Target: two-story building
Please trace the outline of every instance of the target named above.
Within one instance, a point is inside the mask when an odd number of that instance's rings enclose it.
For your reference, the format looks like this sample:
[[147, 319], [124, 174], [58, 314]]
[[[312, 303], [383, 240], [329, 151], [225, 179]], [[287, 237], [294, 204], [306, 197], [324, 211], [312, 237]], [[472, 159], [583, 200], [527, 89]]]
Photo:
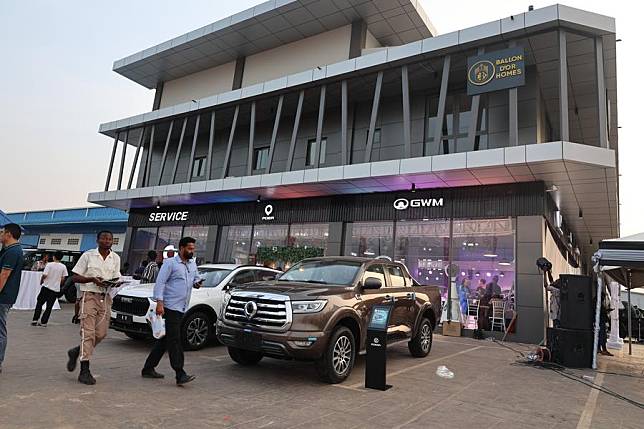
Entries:
[[[479, 286], [498, 282], [510, 310], [518, 313], [516, 340], [540, 341], [545, 313], [542, 279], [534, 261], [541, 255], [553, 261], [557, 273], [587, 271], [595, 243], [618, 234], [617, 135], [615, 22], [612, 18], [560, 5], [522, 12], [448, 34], [438, 34], [416, 0], [272, 0], [114, 62], [116, 72], [156, 92], [152, 111], [100, 125], [100, 132], [114, 141], [105, 188], [89, 194], [89, 202], [130, 211], [124, 254], [134, 267], [149, 249], [161, 249], [187, 234], [196, 238], [203, 260], [245, 263], [261, 262], [262, 248], [313, 246], [328, 255], [387, 256], [404, 262], [419, 282], [447, 288], [446, 264], [458, 265], [458, 287], [475, 292]], [[134, 152], [134, 165], [125, 165], [127, 151]]]

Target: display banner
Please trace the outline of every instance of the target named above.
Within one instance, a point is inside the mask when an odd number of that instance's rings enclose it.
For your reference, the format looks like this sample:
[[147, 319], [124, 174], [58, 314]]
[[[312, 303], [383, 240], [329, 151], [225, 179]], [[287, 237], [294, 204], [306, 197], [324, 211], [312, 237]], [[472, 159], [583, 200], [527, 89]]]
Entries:
[[484, 93], [517, 87], [525, 85], [525, 57], [523, 48], [510, 48], [467, 58], [467, 65], [467, 94], [471, 96]]

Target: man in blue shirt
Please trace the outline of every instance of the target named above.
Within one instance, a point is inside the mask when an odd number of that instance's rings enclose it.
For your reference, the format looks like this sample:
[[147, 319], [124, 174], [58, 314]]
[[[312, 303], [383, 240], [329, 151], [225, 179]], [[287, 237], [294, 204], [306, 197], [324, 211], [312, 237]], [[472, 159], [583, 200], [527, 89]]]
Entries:
[[15, 302], [17, 298], [21, 279], [21, 273], [24, 263], [23, 251], [18, 241], [21, 235], [21, 230], [19, 225], [12, 223], [4, 225], [3, 230], [0, 234], [0, 242], [3, 246], [0, 252], [0, 374], [2, 371], [2, 364], [4, 360], [7, 341], [7, 334], [6, 323], [9, 310]]
[[195, 239], [190, 237], [183, 237], [179, 243], [179, 251], [177, 255], [164, 261], [156, 280], [153, 295], [153, 299], [157, 301], [156, 314], [164, 317], [166, 333], [164, 337], [156, 340], [142, 370], [142, 377], [147, 378], [163, 378], [164, 376], [154, 370], [167, 350], [171, 365], [175, 372], [177, 385], [183, 385], [195, 379], [195, 376], [186, 374], [183, 368], [184, 360], [180, 330], [184, 314], [189, 307], [192, 288], [200, 288], [201, 282], [194, 259]]

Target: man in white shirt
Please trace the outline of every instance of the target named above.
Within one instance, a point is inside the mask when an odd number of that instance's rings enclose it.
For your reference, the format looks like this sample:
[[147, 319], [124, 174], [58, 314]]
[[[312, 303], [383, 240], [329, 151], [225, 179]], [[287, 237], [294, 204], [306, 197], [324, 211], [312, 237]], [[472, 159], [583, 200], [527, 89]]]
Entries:
[[[41, 280], [42, 287], [38, 296], [33, 318], [31, 326], [47, 326], [51, 311], [60, 291], [61, 286], [68, 274], [66, 266], [60, 262], [63, 256], [62, 252], [58, 251], [53, 255], [53, 262], [46, 264]], [[39, 323], [43, 304], [46, 304], [46, 308]]]
[[109, 291], [110, 286], [106, 281], [116, 281], [120, 276], [120, 257], [111, 250], [113, 242], [113, 234], [109, 231], [102, 231], [97, 234], [97, 248], [85, 252], [72, 270], [74, 282], [80, 283], [81, 297], [80, 322], [81, 326], [81, 345], [68, 350], [67, 370], [71, 372], [75, 370], [77, 361], [80, 356], [81, 368], [78, 379], [82, 384], [93, 385], [96, 381], [90, 372], [89, 363], [95, 347], [106, 337], [109, 326], [112, 300]]

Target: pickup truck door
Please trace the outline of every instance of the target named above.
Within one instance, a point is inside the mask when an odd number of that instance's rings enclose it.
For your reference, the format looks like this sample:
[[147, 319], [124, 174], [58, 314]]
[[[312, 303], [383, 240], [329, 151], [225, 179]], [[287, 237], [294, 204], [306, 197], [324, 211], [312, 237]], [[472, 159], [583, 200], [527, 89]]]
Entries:
[[396, 264], [386, 265], [386, 273], [389, 280], [389, 285], [388, 289], [389, 295], [395, 296], [396, 300], [392, 317], [393, 327], [392, 337], [401, 338], [408, 338], [412, 336], [417, 313], [416, 298], [411, 287], [411, 280], [406, 277], [403, 269]]

